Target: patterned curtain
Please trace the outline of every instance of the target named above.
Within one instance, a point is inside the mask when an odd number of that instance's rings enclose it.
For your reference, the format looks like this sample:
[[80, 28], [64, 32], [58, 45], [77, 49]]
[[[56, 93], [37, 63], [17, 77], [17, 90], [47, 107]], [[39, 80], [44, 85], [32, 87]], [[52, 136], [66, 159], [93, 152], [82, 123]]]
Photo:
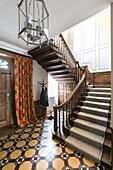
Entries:
[[15, 100], [16, 110], [17, 122], [19, 127], [23, 127], [23, 126], [35, 121], [37, 121], [37, 119], [35, 113], [34, 105], [33, 94], [32, 74], [33, 70], [33, 60], [27, 57], [19, 56], [20, 55], [15, 55]]

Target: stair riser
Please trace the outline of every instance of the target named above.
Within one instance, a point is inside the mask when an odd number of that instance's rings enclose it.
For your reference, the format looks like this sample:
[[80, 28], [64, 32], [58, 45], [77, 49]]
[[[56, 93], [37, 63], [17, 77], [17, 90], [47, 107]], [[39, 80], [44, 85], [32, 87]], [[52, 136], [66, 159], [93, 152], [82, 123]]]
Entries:
[[78, 114], [72, 113], [72, 117], [77, 118], [78, 118]]
[[99, 108], [109, 110], [109, 106], [103, 105], [99, 104], [101, 105], [97, 105], [92, 103], [85, 103], [84, 101], [83, 105], [86, 106], [95, 108]]
[[89, 92], [88, 95], [91, 96], [104, 97], [112, 98], [111, 97], [111, 95], [109, 94], [100, 94], [98, 93], [94, 94]]
[[81, 102], [78, 102], [78, 106], [79, 105], [83, 106], [83, 101], [79, 101]]
[[90, 92], [102, 92], [107, 93], [111, 93], [111, 90], [107, 89], [106, 90], [99, 88], [101, 89], [97, 89], [93, 88], [95, 89], [90, 89]]
[[108, 113], [108, 119], [111, 119], [111, 115], [112, 114]]
[[107, 126], [109, 129], [110, 125], [110, 122], [107, 122]]
[[100, 143], [94, 141], [90, 139], [80, 135], [80, 134], [72, 132], [71, 130], [70, 133], [71, 136], [79, 139], [90, 144], [94, 146], [102, 149], [103, 145]]
[[89, 127], [82, 124], [80, 124], [76, 122], [74, 122], [74, 124], [75, 126], [89, 131], [97, 134], [103, 136], [104, 135], [104, 131], [101, 131], [101, 130], [90, 127], [89, 129]]
[[112, 140], [112, 135], [106, 132], [105, 136], [107, 137], [105, 138]]
[[88, 96], [88, 94], [89, 93], [85, 92], [81, 95], [84, 96]]
[[81, 111], [81, 107], [76, 107], [76, 111], [80, 112]]
[[104, 145], [103, 147], [104, 151], [110, 152], [112, 148], [110, 148]]
[[107, 122], [104, 121], [91, 118], [80, 115], [78, 115], [78, 118], [85, 120], [90, 121], [94, 123], [98, 123], [96, 124], [107, 126]]
[[92, 114], [104, 117], [108, 117], [108, 114], [103, 112], [99, 112], [95, 110], [91, 110], [83, 108], [79, 109], [83, 112]]
[[86, 101], [92, 101], [97, 102], [110, 103], [110, 100], [106, 100], [100, 99], [96, 98], [98, 99], [91, 98], [87, 98], [86, 96]]
[[74, 126], [74, 121], [72, 120], [70, 120], [70, 125], [73, 126]]
[[91, 88], [93, 88], [93, 85], [88, 85], [89, 90]]
[[88, 157], [95, 162], [97, 163], [101, 162], [99, 160], [91, 155], [90, 155], [86, 152], [81, 149], [79, 149], [76, 147], [65, 141], [66, 145], [73, 149], [73, 150], [77, 151], [81, 153], [85, 156]]

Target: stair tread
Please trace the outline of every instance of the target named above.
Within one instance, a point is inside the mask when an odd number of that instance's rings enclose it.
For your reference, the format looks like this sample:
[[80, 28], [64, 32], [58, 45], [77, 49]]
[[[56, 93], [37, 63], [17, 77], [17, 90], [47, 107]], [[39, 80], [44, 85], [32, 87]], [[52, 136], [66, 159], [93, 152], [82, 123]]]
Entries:
[[104, 152], [102, 155], [102, 159], [101, 157], [102, 162], [106, 163], [107, 165], [111, 166], [110, 159], [110, 155], [108, 153]]
[[94, 147], [91, 145], [87, 144], [87, 143], [80, 140], [76, 138], [74, 138], [70, 136], [68, 136], [65, 141], [67, 143], [72, 146], [77, 150], [80, 150], [78, 151], [86, 155], [90, 155], [93, 159], [94, 160], [98, 161], [99, 163], [101, 158], [102, 152], [102, 150], [96, 147]]
[[104, 140], [104, 137], [96, 134], [92, 132], [90, 132], [86, 130], [76, 127], [73, 127], [69, 130], [72, 132], [82, 136], [84, 138], [85, 137], [89, 139], [99, 143], [102, 144], [103, 144]]
[[111, 98], [110, 98], [106, 97], [108, 98], [102, 97], [95, 96], [97, 97], [93, 96], [86, 96], [86, 98], [99, 99], [105, 100], [109, 100], [110, 102]]
[[110, 106], [110, 104], [106, 103], [99, 102], [89, 101], [84, 101], [84, 103], [94, 104], [97, 105]]
[[80, 119], [75, 119], [77, 120], [73, 121], [84, 125], [89, 127], [89, 128], [93, 127], [92, 128], [101, 130], [101, 131], [105, 132], [106, 128], [106, 127], [92, 122]]
[[79, 112], [78, 115], [79, 118], [79, 114], [80, 115], [91, 118], [104, 121], [107, 122], [108, 119], [105, 117], [91, 114], [83, 112]]
[[111, 140], [109, 139], [105, 139], [104, 144], [106, 146], [110, 148], [112, 147]]
[[112, 134], [111, 128], [107, 128], [106, 131], [107, 133]]
[[111, 88], [90, 88], [92, 91], [92, 89], [97, 90], [111, 90]]
[[111, 95], [111, 93], [103, 92], [87, 92], [90, 94], [91, 93], [96, 94], [94, 93], [98, 94], [96, 93], [101, 94], [107, 94]]
[[103, 112], [107, 114], [109, 113], [109, 111], [105, 109], [96, 108], [85, 106], [81, 106], [81, 108], [86, 109], [93, 111]]

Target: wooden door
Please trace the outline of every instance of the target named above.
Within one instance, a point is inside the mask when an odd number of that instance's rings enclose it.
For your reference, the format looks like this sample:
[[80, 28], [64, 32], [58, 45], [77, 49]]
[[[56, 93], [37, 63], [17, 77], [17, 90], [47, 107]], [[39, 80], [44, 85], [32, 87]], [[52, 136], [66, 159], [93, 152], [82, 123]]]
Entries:
[[11, 97], [10, 99], [11, 95], [11, 60], [3, 57], [0, 57], [0, 127], [2, 127], [10, 124], [11, 122]]

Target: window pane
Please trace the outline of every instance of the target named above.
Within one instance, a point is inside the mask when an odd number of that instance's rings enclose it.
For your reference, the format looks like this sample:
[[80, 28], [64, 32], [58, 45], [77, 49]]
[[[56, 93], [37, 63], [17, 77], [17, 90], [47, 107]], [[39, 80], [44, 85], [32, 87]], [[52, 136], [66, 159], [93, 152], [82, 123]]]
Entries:
[[0, 68], [7, 69], [8, 69], [8, 62], [1, 60], [0, 61]]

